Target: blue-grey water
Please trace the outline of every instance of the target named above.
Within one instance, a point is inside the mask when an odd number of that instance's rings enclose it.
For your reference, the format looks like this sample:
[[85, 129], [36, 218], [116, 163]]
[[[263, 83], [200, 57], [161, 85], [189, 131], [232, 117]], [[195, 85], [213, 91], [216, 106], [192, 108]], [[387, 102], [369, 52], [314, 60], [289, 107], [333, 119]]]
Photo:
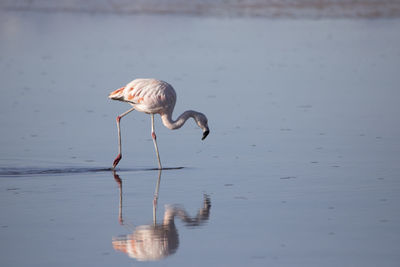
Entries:
[[[0, 266], [7, 266], [283, 266], [398, 266], [400, 262], [400, 105], [400, 48], [400, 19], [290, 19], [238, 18], [189, 16], [59, 12], [4, 11], [0, 13]], [[167, 81], [174, 86], [178, 96], [174, 117], [188, 109], [199, 110], [208, 116], [211, 134], [201, 142], [202, 131], [191, 121], [177, 131], [167, 130], [156, 116], [156, 129], [162, 164], [170, 168], [159, 175], [151, 136], [150, 116], [135, 111], [122, 119], [123, 157], [115, 174], [109, 169], [117, 153], [117, 133], [115, 117], [128, 109], [129, 105], [107, 99], [108, 93], [139, 77], [153, 77]]]

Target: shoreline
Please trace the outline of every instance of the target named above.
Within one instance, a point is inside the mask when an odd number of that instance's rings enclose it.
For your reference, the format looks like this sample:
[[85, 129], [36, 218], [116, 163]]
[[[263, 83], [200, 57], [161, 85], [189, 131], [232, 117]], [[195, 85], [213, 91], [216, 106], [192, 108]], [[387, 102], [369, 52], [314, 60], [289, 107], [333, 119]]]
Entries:
[[125, 2], [121, 0], [113, 1], [87, 1], [83, 2], [57, 1], [44, 0], [39, 2], [35, 1], [4, 1], [0, 3], [0, 10], [7, 11], [20, 11], [70, 13], [108, 14], [129, 15], [165, 15], [207, 17], [211, 17], [234, 18], [238, 17], [253, 18], [283, 18], [302, 19], [307, 18], [314, 19], [335, 18], [339, 19], [343, 18], [362, 19], [389, 18], [400, 18], [400, 2], [391, 0], [385, 1], [368, 0], [358, 1], [324, 0], [311, 0], [301, 1], [297, 0], [279, 1], [269, 0], [265, 1], [257, 0], [250, 0], [244, 1], [236, 0], [227, 2], [223, 1], [204, 1], [196, 0], [188, 1], [178, 0], [166, 1], [158, 0]]

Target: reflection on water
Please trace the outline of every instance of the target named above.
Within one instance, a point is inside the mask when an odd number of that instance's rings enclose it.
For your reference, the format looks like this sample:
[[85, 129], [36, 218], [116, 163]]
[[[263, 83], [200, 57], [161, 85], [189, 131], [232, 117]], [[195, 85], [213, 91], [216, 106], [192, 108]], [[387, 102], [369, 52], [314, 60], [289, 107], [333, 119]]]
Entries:
[[161, 177], [161, 171], [159, 169], [153, 203], [153, 224], [147, 225], [134, 226], [128, 222], [124, 222], [122, 212], [122, 202], [123, 198], [122, 187], [122, 180], [114, 170], [113, 174], [115, 179], [119, 186], [119, 220], [120, 224], [125, 226], [134, 233], [113, 238], [112, 244], [115, 250], [124, 252], [130, 257], [142, 261], [153, 261], [160, 260], [175, 253], [179, 245], [179, 235], [174, 220], [176, 216], [184, 222], [186, 226], [195, 227], [199, 226], [206, 222], [209, 218], [211, 205], [210, 199], [208, 195], [204, 195], [203, 206], [199, 210], [196, 216], [192, 217], [186, 212], [184, 208], [179, 205], [166, 205], [164, 215], [162, 222], [158, 224], [156, 215]]

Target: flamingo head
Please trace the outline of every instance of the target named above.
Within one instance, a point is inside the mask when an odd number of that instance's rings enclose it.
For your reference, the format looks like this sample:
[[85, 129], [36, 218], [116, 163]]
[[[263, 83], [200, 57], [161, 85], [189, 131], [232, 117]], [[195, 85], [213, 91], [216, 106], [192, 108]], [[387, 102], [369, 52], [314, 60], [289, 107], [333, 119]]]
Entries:
[[202, 140], [204, 140], [208, 135], [210, 131], [208, 129], [204, 131], [203, 134]]
[[198, 126], [202, 129], [203, 133], [202, 140], [203, 140], [207, 137], [210, 132], [208, 125], [208, 121], [207, 117], [203, 114], [201, 113], [197, 113], [194, 118]]

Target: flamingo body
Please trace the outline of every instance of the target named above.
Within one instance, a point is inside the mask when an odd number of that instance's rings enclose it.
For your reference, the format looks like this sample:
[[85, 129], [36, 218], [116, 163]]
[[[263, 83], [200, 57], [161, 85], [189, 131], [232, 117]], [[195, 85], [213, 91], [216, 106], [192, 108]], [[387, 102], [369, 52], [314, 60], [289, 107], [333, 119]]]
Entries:
[[176, 101], [176, 95], [175, 91], [171, 85], [166, 82], [154, 79], [135, 79], [124, 87], [123, 87], [112, 92], [108, 97], [114, 100], [118, 100], [130, 103], [137, 111], [144, 112], [150, 114], [161, 114], [173, 109], [175, 105]]
[[160, 114], [163, 124], [170, 129], [177, 129], [183, 126], [187, 119], [193, 118], [197, 124], [203, 131], [202, 141], [209, 135], [208, 121], [205, 115], [199, 112], [191, 110], [186, 111], [179, 116], [176, 121], [172, 119], [172, 114], [176, 101], [176, 93], [172, 86], [166, 82], [154, 79], [135, 79], [126, 85], [110, 93], [109, 98], [115, 100], [126, 102], [133, 106], [131, 109], [117, 117], [117, 122], [119, 142], [119, 153], [113, 164], [114, 169], [122, 157], [121, 149], [122, 151], [121, 143], [120, 122], [121, 118], [134, 110], [146, 113], [151, 115], [152, 129], [151, 135], [153, 139], [154, 144], [158, 161], [159, 169], [162, 169], [156, 140], [156, 136], [154, 128], [154, 114]]

